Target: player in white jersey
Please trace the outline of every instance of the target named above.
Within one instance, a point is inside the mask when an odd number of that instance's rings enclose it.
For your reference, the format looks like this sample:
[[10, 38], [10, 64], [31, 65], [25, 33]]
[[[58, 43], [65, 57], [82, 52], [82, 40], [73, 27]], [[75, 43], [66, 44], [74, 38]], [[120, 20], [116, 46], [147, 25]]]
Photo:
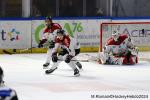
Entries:
[[130, 65], [138, 63], [138, 50], [136, 46], [131, 42], [131, 38], [126, 34], [120, 34], [118, 30], [114, 30], [112, 34], [112, 37], [108, 39], [106, 44], [104, 48], [103, 47], [103, 52], [100, 52], [99, 56], [100, 60], [99, 58], [99, 63], [106, 64], [132, 64]]
[[3, 79], [3, 71], [1, 67], [0, 68], [0, 100], [18, 100], [18, 98], [15, 90], [12, 89], [6, 86], [5, 85]]

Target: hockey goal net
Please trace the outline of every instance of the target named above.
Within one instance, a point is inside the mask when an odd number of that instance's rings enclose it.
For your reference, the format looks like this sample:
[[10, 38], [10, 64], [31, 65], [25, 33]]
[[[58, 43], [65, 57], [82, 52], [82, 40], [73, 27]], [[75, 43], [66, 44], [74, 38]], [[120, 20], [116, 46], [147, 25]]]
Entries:
[[142, 51], [143, 49], [143, 51], [147, 50], [145, 51], [150, 51], [150, 22], [113, 22], [109, 23], [103, 23], [101, 24], [100, 37], [100, 51], [102, 51], [102, 49], [104, 46], [108, 38], [110, 38], [112, 33], [114, 30], [118, 30], [121, 34], [128, 34], [128, 37], [129, 35], [131, 39], [134, 44]]

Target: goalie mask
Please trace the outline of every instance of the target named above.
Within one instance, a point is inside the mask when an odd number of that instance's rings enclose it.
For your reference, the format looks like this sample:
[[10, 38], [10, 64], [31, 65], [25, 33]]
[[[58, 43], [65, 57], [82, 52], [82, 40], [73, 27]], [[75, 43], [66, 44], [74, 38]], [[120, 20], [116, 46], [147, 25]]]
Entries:
[[112, 34], [112, 36], [116, 42], [118, 39], [120, 34], [118, 30], [114, 30]]

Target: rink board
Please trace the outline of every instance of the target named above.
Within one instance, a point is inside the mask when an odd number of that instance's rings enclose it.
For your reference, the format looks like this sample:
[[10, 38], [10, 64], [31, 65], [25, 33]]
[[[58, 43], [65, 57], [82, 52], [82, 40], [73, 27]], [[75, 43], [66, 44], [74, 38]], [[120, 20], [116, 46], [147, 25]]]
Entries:
[[[0, 20], [1, 24], [0, 25], [1, 36], [0, 41], [0, 50], [1, 48], [0, 53], [2, 53], [1, 51], [4, 49], [16, 49], [17, 53], [20, 53], [19, 50], [20, 49], [25, 49], [33, 47], [37, 47], [38, 43], [42, 36], [42, 33], [45, 27], [44, 24], [44, 20], [42, 19], [38, 20], [15, 20], [11, 19], [13, 20]], [[70, 36], [73, 37], [77, 38], [80, 43], [81, 47], [81, 52], [95, 52], [99, 51], [100, 43], [100, 29], [101, 23], [112, 22], [137, 22], [135, 21], [142, 22], [146, 22], [150, 21], [149, 19], [137, 19], [139, 20], [132, 19], [126, 20], [128, 19], [122, 19], [118, 20], [109, 18], [102, 19], [100, 18], [98, 19], [55, 19], [54, 22], [59, 23], [67, 33], [69, 33]], [[35, 49], [36, 48], [32, 49], [21, 53], [44, 53], [46, 52], [46, 49]], [[150, 51], [149, 42], [145, 42], [144, 44], [145, 46], [142, 45], [142, 42], [139, 46], [140, 51]], [[146, 38], [144, 39], [148, 39], [150, 38]]]

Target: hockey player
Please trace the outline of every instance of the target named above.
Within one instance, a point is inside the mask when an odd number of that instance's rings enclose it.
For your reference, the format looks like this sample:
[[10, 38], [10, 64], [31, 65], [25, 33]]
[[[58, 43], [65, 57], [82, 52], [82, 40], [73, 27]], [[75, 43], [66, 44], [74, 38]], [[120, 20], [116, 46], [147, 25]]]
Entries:
[[12, 88], [7, 87], [4, 85], [3, 76], [4, 75], [3, 72], [2, 68], [0, 66], [0, 100], [18, 100], [18, 98], [15, 90], [11, 89]]
[[[71, 41], [69, 36], [64, 33], [64, 30], [61, 30], [61, 29], [57, 31], [57, 35], [55, 39], [55, 46], [52, 51], [52, 59], [53, 63], [52, 67], [48, 70], [45, 71], [46, 74], [50, 74], [51, 73], [55, 70], [56, 70], [58, 65], [61, 61], [65, 61], [74, 71], [74, 75], [77, 76], [81, 75], [79, 74], [79, 70], [76, 67], [76, 62], [73, 60], [75, 60], [74, 58], [80, 51], [80, 50], [77, 45], [76, 47], [77, 47], [76, 49], [74, 45], [72, 45], [72, 48], [70, 44]], [[61, 49], [60, 53], [59, 51], [58, 53], [58, 49]], [[78, 46], [78, 43], [77, 44]], [[82, 69], [82, 66], [81, 67]]]
[[138, 63], [138, 50], [136, 46], [131, 42], [131, 38], [126, 34], [121, 34], [120, 35], [119, 30], [114, 30], [112, 34], [112, 37], [108, 39], [108, 40], [104, 48], [103, 47], [103, 52], [100, 52], [99, 56], [100, 60], [99, 58], [99, 63], [106, 64], [127, 64], [132, 65]]
[[52, 18], [50, 17], [46, 17], [45, 21], [46, 27], [43, 33], [42, 41], [41, 39], [40, 42], [38, 45], [39, 48], [43, 47], [45, 44], [49, 44], [49, 48], [47, 52], [47, 58], [45, 64], [43, 64], [43, 68], [45, 68], [50, 64], [51, 58], [51, 53], [53, 46], [54, 48], [55, 43], [54, 42], [54, 38], [56, 34], [56, 32], [57, 30], [63, 28], [57, 23], [53, 23]]

